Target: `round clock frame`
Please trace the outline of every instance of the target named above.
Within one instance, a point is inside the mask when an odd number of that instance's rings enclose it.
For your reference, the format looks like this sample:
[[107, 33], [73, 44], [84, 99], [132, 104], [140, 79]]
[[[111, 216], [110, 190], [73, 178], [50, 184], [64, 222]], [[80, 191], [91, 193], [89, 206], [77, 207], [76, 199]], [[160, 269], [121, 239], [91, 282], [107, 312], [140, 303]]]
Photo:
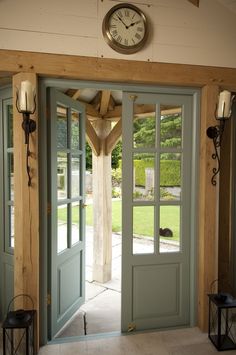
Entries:
[[[148, 36], [148, 24], [147, 19], [144, 13], [137, 7], [131, 4], [126, 3], [122, 3], [115, 6], [111, 8], [105, 16], [103, 21], [102, 28], [103, 35], [105, 40], [110, 47], [116, 51], [123, 54], [132, 54], [138, 52], [145, 44], [147, 40]], [[128, 34], [124, 38], [124, 33]]]

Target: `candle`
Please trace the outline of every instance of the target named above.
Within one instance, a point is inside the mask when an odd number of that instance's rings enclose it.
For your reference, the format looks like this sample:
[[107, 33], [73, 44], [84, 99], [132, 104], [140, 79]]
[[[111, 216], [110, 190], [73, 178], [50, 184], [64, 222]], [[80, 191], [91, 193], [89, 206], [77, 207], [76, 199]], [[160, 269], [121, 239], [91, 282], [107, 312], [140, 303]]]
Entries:
[[220, 92], [218, 104], [217, 115], [217, 119], [224, 118], [229, 118], [231, 113], [231, 92], [224, 90], [225, 91]]
[[19, 101], [20, 105], [20, 110], [23, 111], [32, 112], [34, 109], [34, 96], [33, 87], [30, 81], [26, 80], [21, 82], [20, 95]]

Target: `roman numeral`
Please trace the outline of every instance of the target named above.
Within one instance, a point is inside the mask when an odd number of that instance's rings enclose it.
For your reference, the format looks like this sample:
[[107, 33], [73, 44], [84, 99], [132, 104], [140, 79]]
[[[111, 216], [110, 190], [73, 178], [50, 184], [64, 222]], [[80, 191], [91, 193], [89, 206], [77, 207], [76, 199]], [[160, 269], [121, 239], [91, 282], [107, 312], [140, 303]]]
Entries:
[[137, 31], [142, 32], [143, 32], [143, 28], [142, 27], [139, 27], [138, 26]]
[[117, 41], [121, 43], [122, 39], [123, 38], [119, 35], [117, 38]]
[[126, 39], [125, 38], [124, 43], [127, 47], [128, 45], [128, 40]]
[[128, 17], [129, 17], [129, 10], [125, 10], [125, 16]]
[[117, 36], [118, 32], [117, 34], [117, 30], [114, 30], [111, 32], [113, 37]]
[[141, 36], [137, 33], [136, 32], [135, 36], [139, 41], [141, 38]]

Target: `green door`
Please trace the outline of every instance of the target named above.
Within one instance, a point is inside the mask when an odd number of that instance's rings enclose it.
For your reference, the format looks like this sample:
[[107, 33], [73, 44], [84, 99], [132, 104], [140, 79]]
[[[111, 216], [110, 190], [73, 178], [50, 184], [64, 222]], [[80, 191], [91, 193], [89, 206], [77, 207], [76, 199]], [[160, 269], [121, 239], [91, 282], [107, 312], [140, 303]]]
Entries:
[[192, 297], [194, 281], [194, 257], [190, 258], [194, 244], [192, 198], [193, 162], [193, 99], [192, 95], [165, 94], [131, 93], [125, 92], [123, 96], [123, 130], [122, 134], [123, 152], [123, 169], [122, 187], [123, 191], [122, 238], [122, 330], [161, 328], [191, 325], [194, 306], [194, 301]]
[[85, 290], [85, 239], [84, 186], [85, 164], [85, 113], [82, 104], [51, 88], [49, 91], [50, 112], [49, 117], [49, 126], [50, 138], [48, 156], [50, 161], [48, 186], [50, 186], [49, 197], [49, 229], [50, 259], [49, 263], [51, 268], [49, 287], [49, 339], [52, 339], [84, 302]]

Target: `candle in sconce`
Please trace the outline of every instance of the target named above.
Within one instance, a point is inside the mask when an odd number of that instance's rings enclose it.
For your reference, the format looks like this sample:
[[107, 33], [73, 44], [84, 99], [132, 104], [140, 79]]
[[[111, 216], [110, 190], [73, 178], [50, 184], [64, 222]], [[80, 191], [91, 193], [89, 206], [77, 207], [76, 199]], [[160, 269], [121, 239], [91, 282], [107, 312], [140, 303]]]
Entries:
[[33, 87], [30, 81], [26, 80], [21, 82], [19, 104], [20, 102], [20, 109], [21, 111], [25, 111], [32, 112], [34, 109], [34, 92]]
[[218, 105], [217, 114], [216, 118], [218, 119], [223, 118], [229, 118], [231, 113], [231, 92], [225, 90], [221, 92], [220, 91]]

